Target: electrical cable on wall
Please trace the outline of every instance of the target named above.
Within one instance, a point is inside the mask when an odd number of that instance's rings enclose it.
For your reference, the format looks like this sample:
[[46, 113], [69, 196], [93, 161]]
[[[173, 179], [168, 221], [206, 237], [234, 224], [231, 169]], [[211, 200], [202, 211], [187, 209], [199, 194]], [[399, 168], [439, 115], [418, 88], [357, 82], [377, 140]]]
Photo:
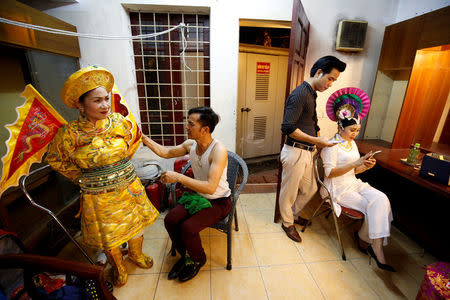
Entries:
[[184, 65], [189, 71], [192, 71], [187, 65], [185, 61], [185, 51], [187, 47], [187, 43], [185, 34], [186, 24], [181, 23], [174, 27], [157, 33], [145, 34], [138, 35], [132, 36], [121, 36], [103, 35], [97, 34], [81, 33], [58, 29], [37, 25], [30, 24], [12, 20], [0, 17], [0, 22], [3, 23], [20, 27], [34, 30], [49, 33], [76, 37], [83, 38], [103, 40], [142, 40], [156, 37], [165, 34], [167, 34], [177, 29], [181, 29], [181, 42], [183, 46], [183, 50], [180, 54]]
[[[188, 70], [192, 72], [192, 68], [191, 70], [187, 64], [186, 65], [185, 58], [185, 51], [187, 48], [187, 43], [185, 35], [185, 32], [186, 26], [182, 26], [181, 29], [182, 45], [183, 49], [180, 55], [181, 55], [182, 61], [184, 65]], [[184, 23], [179, 23], [182, 24], [184, 25]]]

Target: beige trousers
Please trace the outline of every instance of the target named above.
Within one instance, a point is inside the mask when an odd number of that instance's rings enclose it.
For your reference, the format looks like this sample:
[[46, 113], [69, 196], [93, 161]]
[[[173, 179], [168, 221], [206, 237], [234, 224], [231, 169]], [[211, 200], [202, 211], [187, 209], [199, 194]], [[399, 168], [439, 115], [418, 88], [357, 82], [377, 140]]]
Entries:
[[286, 227], [293, 225], [294, 219], [300, 215], [300, 212], [311, 199], [317, 191], [317, 184], [314, 176], [313, 161], [314, 152], [300, 149], [285, 144], [280, 154], [280, 158], [283, 166], [281, 188], [279, 203], [283, 225]]

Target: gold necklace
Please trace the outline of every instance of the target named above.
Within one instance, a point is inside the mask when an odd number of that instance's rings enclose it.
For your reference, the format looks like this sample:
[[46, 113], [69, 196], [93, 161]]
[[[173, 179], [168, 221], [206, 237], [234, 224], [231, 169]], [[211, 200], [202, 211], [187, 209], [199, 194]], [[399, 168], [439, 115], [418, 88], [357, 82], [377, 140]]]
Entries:
[[342, 149], [347, 152], [350, 152], [352, 150], [353, 146], [351, 142], [348, 141], [344, 143], [340, 143], [338, 146]]
[[201, 161], [202, 155], [198, 156], [200, 155], [197, 154], [198, 163], [201, 169], [202, 167], [202, 162]]
[[207, 151], [213, 140], [211, 140], [211, 141], [207, 146], [205, 150], [204, 152], [203, 150], [203, 153], [199, 155], [197, 152], [199, 144], [197, 142], [197, 148], [195, 152], [197, 156], [198, 161], [200, 168], [202, 168], [202, 164], [201, 160], [204, 153]]
[[[351, 142], [352, 141], [345, 141], [347, 142], [339, 143], [338, 145], [340, 148], [347, 152], [350, 152], [352, 150], [353, 146]], [[336, 136], [337, 141], [338, 140], [343, 140], [343, 139], [338, 133]]]

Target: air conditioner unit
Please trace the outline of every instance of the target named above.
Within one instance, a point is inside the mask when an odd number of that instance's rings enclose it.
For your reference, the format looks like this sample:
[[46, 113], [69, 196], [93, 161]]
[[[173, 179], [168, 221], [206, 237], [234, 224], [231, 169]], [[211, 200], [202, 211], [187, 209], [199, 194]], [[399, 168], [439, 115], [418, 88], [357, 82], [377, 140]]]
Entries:
[[368, 22], [364, 21], [350, 20], [343, 20], [339, 22], [336, 41], [336, 51], [358, 52], [363, 50], [366, 34]]

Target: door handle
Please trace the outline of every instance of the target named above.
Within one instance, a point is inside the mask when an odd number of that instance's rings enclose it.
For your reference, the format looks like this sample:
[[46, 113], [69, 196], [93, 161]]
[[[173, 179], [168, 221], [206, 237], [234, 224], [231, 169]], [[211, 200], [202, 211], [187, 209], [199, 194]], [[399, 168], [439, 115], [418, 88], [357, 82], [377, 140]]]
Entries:
[[247, 107], [248, 108], [243, 109], [245, 108], [241, 108], [241, 112], [245, 112], [243, 111], [247, 112], [250, 112], [251, 110], [251, 109]]

